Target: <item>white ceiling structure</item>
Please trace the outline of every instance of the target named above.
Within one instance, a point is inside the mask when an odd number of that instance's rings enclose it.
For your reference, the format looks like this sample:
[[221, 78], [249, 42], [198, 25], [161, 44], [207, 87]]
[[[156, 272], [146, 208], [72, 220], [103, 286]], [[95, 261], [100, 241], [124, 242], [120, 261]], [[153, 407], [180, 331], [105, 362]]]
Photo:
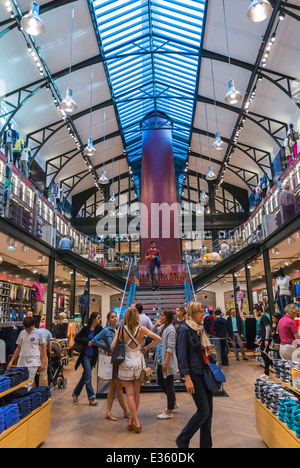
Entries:
[[[97, 33], [93, 7], [98, 7], [98, 13], [113, 4], [115, 14], [131, 4], [126, 0], [100, 1], [78, 0], [74, 1], [74, 24], [72, 44], [72, 73], [69, 75], [71, 45], [72, 3], [68, 0], [39, 1], [40, 13], [46, 27], [44, 34], [32, 38], [18, 28], [19, 19], [31, 8], [29, 0], [9, 0], [14, 16], [10, 16], [4, 1], [0, 2], [1, 87], [1, 126], [12, 120], [14, 125], [28, 142], [37, 160], [47, 172], [47, 186], [55, 179], [63, 186], [70, 198], [97, 186], [103, 165], [110, 180], [114, 178], [113, 188], [117, 197], [119, 169], [122, 177], [122, 191], [134, 189], [129, 170], [130, 160], [124, 151], [126, 144], [108, 68], [103, 62], [102, 36]], [[300, 27], [300, 0], [282, 1], [272, 0], [273, 13], [265, 22], [252, 23], [246, 18], [250, 0], [225, 0], [232, 75], [229, 68], [225, 24], [223, 12], [223, 0], [206, 0], [203, 33], [199, 61], [199, 67], [192, 126], [190, 130], [190, 154], [186, 154], [186, 161], [181, 162], [183, 175], [187, 160], [190, 175], [191, 199], [197, 203], [199, 199], [196, 173], [206, 175], [209, 169], [210, 158], [218, 178], [217, 184], [224, 183], [245, 189], [250, 194], [259, 178], [265, 173], [272, 178], [269, 157], [257, 162], [253, 156], [253, 148], [259, 161], [266, 152], [273, 159], [278, 152], [286, 133], [285, 125], [292, 123], [299, 112], [299, 107], [292, 99], [289, 87], [300, 75], [299, 47]], [[64, 99], [66, 90], [71, 85], [78, 109], [65, 122], [52, 96]], [[173, 12], [182, 6], [179, 0], [141, 0], [130, 3], [142, 4], [149, 9], [149, 17], [156, 19], [153, 9], [168, 8]], [[82, 154], [90, 133], [90, 110], [92, 65], [93, 73], [92, 136], [97, 153], [87, 161]], [[224, 100], [230, 78], [234, 79], [243, 97], [242, 102], [229, 107]], [[225, 144], [222, 152], [212, 149], [216, 127], [212, 65], [213, 67], [217, 116], [220, 133]], [[276, 29], [276, 37], [265, 68], [261, 68], [261, 60], [268, 41]], [[42, 76], [28, 50], [27, 44], [35, 47], [46, 71]], [[246, 116], [244, 106], [257, 83], [256, 95]], [[247, 117], [237, 142], [233, 141], [235, 132], [243, 117]], [[187, 0], [185, 8], [199, 8], [199, 1]], [[284, 21], [279, 21], [280, 10], [287, 12]], [[79, 148], [71, 135], [71, 130], [79, 139]], [[272, 136], [269, 129], [282, 129]], [[207, 183], [203, 177], [201, 184], [207, 191]], [[264, 78], [257, 82], [260, 72]], [[236, 151], [231, 154], [234, 145]]]

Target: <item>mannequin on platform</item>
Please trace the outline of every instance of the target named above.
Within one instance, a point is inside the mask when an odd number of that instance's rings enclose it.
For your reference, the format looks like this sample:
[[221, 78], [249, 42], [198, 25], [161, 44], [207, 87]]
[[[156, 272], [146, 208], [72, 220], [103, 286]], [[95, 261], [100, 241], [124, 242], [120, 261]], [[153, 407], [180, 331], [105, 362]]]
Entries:
[[21, 139], [18, 133], [17, 136], [17, 140], [14, 146], [13, 151], [13, 163], [15, 167], [19, 170], [20, 170], [20, 160], [22, 153], [24, 149], [24, 142], [22, 138]]
[[56, 181], [54, 184], [52, 184], [50, 191], [50, 202], [55, 208], [58, 196], [59, 189], [59, 185]]
[[288, 129], [287, 135], [289, 139], [289, 145], [292, 151], [292, 155], [293, 159], [296, 159], [298, 154], [297, 141], [299, 138], [299, 136], [297, 132], [295, 132], [293, 124], [290, 124], [289, 127], [289, 131]]
[[11, 123], [8, 124], [8, 128], [4, 133], [3, 143], [4, 145], [4, 150], [7, 164], [13, 164], [13, 149], [15, 144], [17, 140], [17, 133], [12, 127]]
[[27, 180], [29, 177], [29, 159], [31, 155], [31, 151], [30, 148], [26, 147], [22, 150], [22, 153], [20, 159], [20, 170], [21, 172]]
[[243, 293], [240, 289], [240, 286], [237, 286], [235, 290], [236, 294], [236, 302], [238, 306], [239, 313], [242, 320], [243, 320], [243, 309], [244, 297]]
[[262, 193], [262, 197], [265, 198], [267, 193], [268, 185], [267, 181], [267, 177], [264, 175], [261, 179], [261, 185]]
[[287, 167], [288, 166], [292, 163], [293, 155], [291, 148], [289, 144], [289, 138], [287, 137], [284, 141], [285, 155], [285, 159]]
[[42, 315], [43, 315], [44, 298], [45, 284], [47, 283], [47, 279], [45, 275], [40, 273], [38, 281], [35, 282], [32, 286], [33, 293], [32, 296], [33, 318], [35, 319], [36, 327], [37, 328], [39, 328]]
[[286, 275], [283, 267], [280, 267], [277, 272], [276, 279], [276, 284], [278, 295], [278, 302], [280, 313], [283, 318], [284, 314], [284, 310], [287, 305], [291, 304], [293, 299], [292, 296], [292, 285], [291, 278], [287, 275]]

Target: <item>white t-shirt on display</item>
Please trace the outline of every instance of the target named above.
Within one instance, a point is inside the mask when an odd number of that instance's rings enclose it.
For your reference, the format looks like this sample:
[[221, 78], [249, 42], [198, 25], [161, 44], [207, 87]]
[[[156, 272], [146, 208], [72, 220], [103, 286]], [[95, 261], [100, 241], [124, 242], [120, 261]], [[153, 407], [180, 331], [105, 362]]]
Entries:
[[34, 329], [30, 334], [25, 330], [21, 331], [17, 340], [17, 345], [21, 346], [21, 350], [18, 361], [18, 367], [41, 367], [40, 352], [40, 345], [45, 344], [45, 340], [42, 334], [38, 329]]
[[286, 276], [282, 278], [277, 278], [276, 282], [279, 289], [280, 295], [291, 295], [291, 293], [289, 289], [290, 285], [291, 278], [288, 276]]
[[29, 160], [30, 149], [28, 148], [24, 148], [20, 159], [21, 161], [25, 161], [28, 162]]

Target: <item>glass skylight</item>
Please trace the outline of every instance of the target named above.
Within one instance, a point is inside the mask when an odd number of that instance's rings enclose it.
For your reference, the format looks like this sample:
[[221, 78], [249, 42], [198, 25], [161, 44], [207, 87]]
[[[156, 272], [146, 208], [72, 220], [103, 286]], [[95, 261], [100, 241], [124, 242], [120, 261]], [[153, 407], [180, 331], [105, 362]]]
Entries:
[[197, 88], [206, 0], [92, 0], [96, 17], [103, 56], [115, 103], [130, 165], [142, 157], [142, 137], [139, 124], [146, 114], [156, 110], [167, 114], [173, 123], [173, 156], [185, 162], [188, 156]]

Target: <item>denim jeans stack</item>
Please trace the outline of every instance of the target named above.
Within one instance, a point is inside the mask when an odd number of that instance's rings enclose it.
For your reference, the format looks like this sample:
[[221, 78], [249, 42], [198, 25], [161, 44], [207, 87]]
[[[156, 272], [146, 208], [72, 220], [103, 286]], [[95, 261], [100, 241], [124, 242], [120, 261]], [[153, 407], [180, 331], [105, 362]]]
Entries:
[[0, 407], [0, 435], [4, 432], [5, 428], [5, 418], [3, 413]]
[[0, 393], [2, 393], [10, 389], [11, 387], [11, 381], [8, 377], [4, 376], [0, 376]]
[[21, 418], [21, 417], [18, 405], [14, 404], [9, 404], [1, 409], [3, 413], [5, 421], [5, 427], [6, 431], [8, 429], [19, 422], [20, 422]]
[[50, 387], [46, 386], [42, 387], [35, 388], [31, 390], [25, 395], [30, 396], [34, 399], [35, 398], [36, 398], [43, 404], [51, 398], [51, 396]]
[[14, 404], [18, 405], [19, 411], [20, 411], [21, 419], [23, 419], [29, 415], [32, 411], [31, 404], [31, 400], [29, 396], [24, 396], [24, 397], [13, 399], [10, 404]]

